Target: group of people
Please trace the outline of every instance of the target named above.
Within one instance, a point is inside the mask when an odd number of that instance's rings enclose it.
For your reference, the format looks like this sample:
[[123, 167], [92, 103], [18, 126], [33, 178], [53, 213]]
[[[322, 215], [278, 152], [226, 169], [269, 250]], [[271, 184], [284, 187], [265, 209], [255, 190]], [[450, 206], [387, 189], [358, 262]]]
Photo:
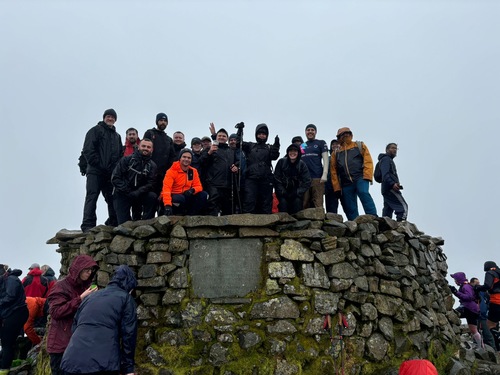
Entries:
[[458, 272], [451, 275], [455, 282], [456, 286], [450, 286], [451, 292], [459, 299], [460, 305], [458, 309], [462, 318], [466, 319], [468, 327], [477, 347], [483, 347], [485, 343], [500, 352], [500, 346], [499, 337], [495, 338], [498, 334], [500, 318], [500, 270], [494, 261], [485, 261], [484, 266], [485, 276], [483, 285], [480, 283], [479, 279], [474, 277], [469, 280], [464, 272]]
[[[276, 135], [272, 144], [268, 143], [270, 131], [265, 123], [257, 125], [254, 133], [255, 141], [243, 140], [244, 122], [236, 124], [236, 133], [229, 134], [226, 129], [216, 129], [212, 122], [209, 127], [211, 137], [193, 138], [188, 149], [182, 131], [174, 131], [172, 139], [166, 132], [169, 117], [164, 113], [157, 113], [155, 126], [145, 132], [141, 140], [135, 127], [127, 129], [124, 146], [114, 125], [117, 120], [117, 112], [110, 108], [103, 113], [103, 120], [87, 132], [79, 162], [81, 174], [87, 177], [85, 202], [81, 229], [85, 233], [97, 224], [96, 207], [99, 194], [103, 194], [108, 207], [108, 218], [104, 224], [115, 226], [129, 220], [149, 219], [157, 215], [224, 215], [238, 213], [269, 214], [273, 212], [273, 198], [278, 201], [278, 211], [292, 214], [305, 208], [322, 207], [324, 198], [327, 212], [337, 213], [340, 202], [349, 221], [359, 216], [358, 197], [366, 214], [377, 215], [375, 204], [369, 192], [369, 185], [373, 182], [374, 164], [365, 142], [353, 141], [353, 132], [347, 127], [340, 128], [328, 147], [324, 140], [317, 139], [317, 126], [309, 123], [305, 129], [305, 140], [300, 136], [293, 137], [284, 157], [278, 161], [280, 153], [280, 139]], [[390, 143], [383, 154], [379, 155], [379, 171], [384, 201], [383, 216], [392, 217], [394, 212], [398, 221], [406, 220], [408, 207], [401, 193], [402, 189], [394, 162], [397, 152], [397, 144]], [[271, 164], [278, 159], [275, 167]]]
[[15, 353], [16, 340], [23, 329], [35, 346], [42, 340], [27, 326], [32, 319], [50, 316], [47, 334], [47, 351], [50, 356], [50, 366], [53, 375], [91, 373], [104, 373], [113, 375], [134, 373], [134, 360], [137, 332], [136, 305], [131, 293], [138, 285], [133, 271], [126, 265], [118, 266], [106, 288], [100, 290], [93, 284], [98, 267], [96, 262], [89, 255], [78, 255], [71, 263], [68, 276], [50, 286], [47, 297], [27, 297], [26, 289], [19, 277], [23, 271], [16, 269], [12, 270], [0, 264], [0, 302], [1, 342], [2, 354], [0, 362], [0, 375], [8, 375]]

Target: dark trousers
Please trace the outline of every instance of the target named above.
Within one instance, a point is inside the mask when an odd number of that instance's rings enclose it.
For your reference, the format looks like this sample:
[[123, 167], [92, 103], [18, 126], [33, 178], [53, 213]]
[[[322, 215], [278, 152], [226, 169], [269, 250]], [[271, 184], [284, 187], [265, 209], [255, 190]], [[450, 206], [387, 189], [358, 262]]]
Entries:
[[[117, 224], [119, 225], [132, 219], [130, 213], [132, 207], [133, 212], [140, 209], [142, 213], [142, 219], [145, 220], [154, 218], [158, 204], [157, 195], [153, 192], [146, 192], [132, 198], [129, 196], [120, 192], [115, 191], [113, 195], [115, 209], [117, 217]], [[138, 212], [134, 212], [134, 216], [136, 216]]]
[[383, 194], [384, 208], [383, 206], [382, 216], [391, 218], [394, 211], [395, 212], [397, 221], [407, 220], [408, 210], [408, 206], [401, 193], [392, 189]]
[[207, 185], [206, 191], [208, 194], [207, 210], [209, 215], [218, 216], [219, 212], [223, 215], [228, 215], [232, 214], [232, 201], [231, 190], [230, 188], [216, 187]]
[[344, 201], [341, 192], [334, 192], [331, 182], [327, 181], [325, 184], [325, 200], [326, 212], [334, 213], [338, 213], [339, 201], [342, 206], [342, 207], [345, 213], [346, 211]]
[[51, 371], [52, 375], [65, 375], [65, 373], [60, 367], [62, 359], [64, 353], [51, 353], [49, 354], [50, 358], [50, 363]]
[[0, 363], [0, 369], [10, 369], [12, 363], [14, 358], [17, 337], [21, 334], [23, 326], [27, 320], [29, 315], [28, 308], [25, 306], [14, 311], [7, 317], [3, 319], [2, 323], [0, 336], [2, 351], [2, 357]]
[[285, 196], [276, 194], [279, 202], [278, 207], [279, 212], [286, 212], [290, 214], [294, 214], [303, 209], [303, 197], [300, 197], [292, 193]]
[[116, 214], [114, 209], [112, 193], [113, 187], [111, 183], [111, 176], [105, 176], [93, 174], [88, 174], [86, 184], [86, 194], [83, 213], [83, 218], [81, 226], [82, 231], [87, 231], [96, 226], [97, 220], [96, 211], [99, 194], [102, 193], [108, 207], [108, 218], [105, 223], [106, 225], [117, 226], [117, 221]]
[[206, 191], [202, 191], [198, 193], [193, 195], [187, 196], [183, 194], [172, 194], [172, 209], [174, 215], [199, 215], [204, 213], [207, 205], [207, 201], [208, 195]]
[[243, 201], [243, 213], [266, 214], [272, 214], [272, 203], [273, 183], [267, 178], [263, 178], [261, 179], [245, 179], [245, 187]]

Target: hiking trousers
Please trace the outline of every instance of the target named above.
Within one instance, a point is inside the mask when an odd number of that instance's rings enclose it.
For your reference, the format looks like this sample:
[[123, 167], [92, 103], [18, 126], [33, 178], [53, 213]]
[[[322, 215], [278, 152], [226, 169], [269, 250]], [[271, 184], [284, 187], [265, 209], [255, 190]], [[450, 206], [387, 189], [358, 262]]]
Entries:
[[375, 204], [369, 192], [369, 180], [360, 179], [349, 185], [342, 187], [342, 193], [344, 198], [346, 215], [349, 220], [353, 220], [359, 216], [358, 206], [357, 201], [358, 196], [362, 204], [364, 210], [366, 214], [377, 216]]
[[383, 194], [384, 208], [383, 206], [382, 216], [392, 218], [392, 215], [395, 211], [397, 221], [407, 220], [408, 210], [408, 206], [401, 193], [401, 192], [391, 189]]
[[0, 363], [0, 369], [10, 369], [14, 358], [16, 341], [18, 336], [21, 334], [23, 327], [28, 318], [29, 313], [26, 305], [13, 311], [8, 317], [3, 319], [2, 322], [0, 337], [2, 350], [2, 357]]
[[113, 189], [113, 186], [111, 182], [111, 175], [106, 175], [88, 174], [86, 184], [86, 194], [83, 213], [83, 218], [81, 226], [81, 230], [85, 232], [96, 226], [97, 220], [96, 210], [98, 199], [101, 192], [107, 204], [108, 210], [108, 218], [105, 223], [107, 225], [117, 226], [117, 221], [116, 214], [114, 209], [112, 193]]

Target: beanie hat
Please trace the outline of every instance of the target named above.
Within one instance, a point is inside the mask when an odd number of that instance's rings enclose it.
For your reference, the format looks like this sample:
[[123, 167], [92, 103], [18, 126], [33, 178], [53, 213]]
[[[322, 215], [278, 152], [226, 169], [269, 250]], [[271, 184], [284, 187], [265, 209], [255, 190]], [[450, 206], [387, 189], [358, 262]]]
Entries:
[[180, 150], [178, 158], [180, 159], [183, 154], [186, 153], [190, 153], [191, 155], [191, 157], [193, 157], [193, 153], [191, 149], [187, 148], [182, 148], [184, 149]]
[[191, 146], [195, 144], [201, 144], [201, 142], [200, 138], [196, 137], [195, 137], [193, 138], [192, 138], [191, 142]]
[[337, 136], [337, 138], [344, 133], [350, 132], [352, 135], [352, 130], [351, 132], [350, 128], [346, 127], [341, 127], [343, 128], [338, 129]]
[[238, 137], [236, 133], [232, 133], [229, 137], [229, 139], [237, 139], [238, 141]]
[[166, 114], [164, 113], [158, 113], [156, 116], [156, 123], [157, 125], [158, 121], [163, 119], [167, 121], [168, 124], [168, 118]]
[[300, 142], [301, 144], [304, 143], [303, 138], [300, 136], [296, 136], [292, 138], [291, 143], [293, 143]]
[[210, 141], [212, 141], [210, 137], [206, 136], [205, 136], [201, 138], [201, 142], [206, 141], [212, 142]]
[[484, 264], [484, 270], [485, 272], [490, 270], [492, 268], [497, 268], [497, 266], [495, 262], [493, 261], [486, 261]]
[[312, 128], [316, 131], [317, 131], [317, 127], [313, 124], [308, 124], [305, 129], [306, 130], [310, 128]]
[[103, 116], [103, 121], [104, 119], [107, 115], [113, 116], [116, 122], [117, 118], [117, 114], [115, 110], [113, 109], [107, 109], [106, 111], [105, 109]]
[[34, 263], [28, 268], [30, 269], [34, 269], [38, 268], [39, 270], [40, 266], [38, 263]]

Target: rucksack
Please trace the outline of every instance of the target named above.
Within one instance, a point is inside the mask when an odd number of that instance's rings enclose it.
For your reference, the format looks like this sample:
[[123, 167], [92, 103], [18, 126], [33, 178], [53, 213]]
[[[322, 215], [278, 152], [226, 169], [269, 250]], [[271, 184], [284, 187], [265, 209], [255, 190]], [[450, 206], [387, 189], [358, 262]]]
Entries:
[[379, 183], [382, 183], [383, 180], [380, 166], [380, 162], [379, 160], [375, 166], [374, 173], [374, 180]]

